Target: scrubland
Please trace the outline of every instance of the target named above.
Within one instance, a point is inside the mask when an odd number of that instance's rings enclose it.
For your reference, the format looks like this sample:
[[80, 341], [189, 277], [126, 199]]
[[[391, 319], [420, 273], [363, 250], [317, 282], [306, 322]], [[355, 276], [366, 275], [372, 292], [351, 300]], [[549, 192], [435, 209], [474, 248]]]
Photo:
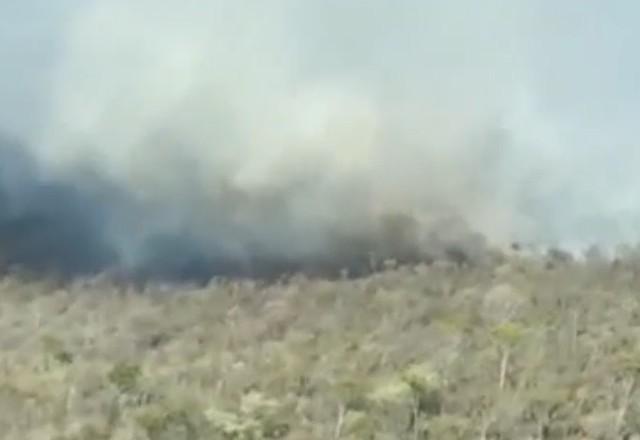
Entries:
[[0, 283], [0, 439], [106, 440], [285, 439], [631, 439], [640, 434], [640, 262], [632, 253], [614, 262], [592, 256], [583, 262], [504, 253], [477, 264], [459, 266], [447, 263], [401, 267], [390, 265], [385, 271], [360, 279], [315, 280], [299, 276], [276, 282], [215, 280], [205, 286], [156, 284], [137, 289], [99, 278], [64, 284], [7, 275]]

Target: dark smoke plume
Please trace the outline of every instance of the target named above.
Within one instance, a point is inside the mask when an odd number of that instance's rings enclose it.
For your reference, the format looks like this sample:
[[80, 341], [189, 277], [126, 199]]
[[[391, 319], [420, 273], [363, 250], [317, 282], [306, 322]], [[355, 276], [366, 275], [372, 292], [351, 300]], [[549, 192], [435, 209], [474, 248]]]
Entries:
[[[411, 215], [389, 214], [368, 225], [361, 223], [359, 231], [336, 228], [323, 231], [324, 237], [317, 246], [297, 247], [287, 242], [288, 236], [303, 240], [303, 236], [295, 236], [294, 223], [283, 224], [281, 228], [291, 230], [270, 244], [257, 237], [252, 241], [249, 229], [233, 231], [234, 224], [213, 225], [232, 235], [216, 234], [216, 230], [197, 230], [195, 225], [186, 221], [177, 229], [154, 231], [154, 207], [136, 203], [131, 195], [94, 172], [77, 173], [72, 182], [48, 175], [20, 143], [5, 138], [0, 141], [0, 263], [5, 268], [16, 267], [38, 272], [65, 276], [88, 275], [111, 271], [137, 279], [157, 279], [205, 281], [215, 276], [272, 278], [287, 274], [303, 273], [320, 276], [338, 276], [346, 271], [353, 276], [365, 275], [381, 268], [385, 260], [393, 259], [398, 263], [432, 262], [436, 259], [467, 260], [480, 257], [486, 248], [481, 236], [469, 232], [463, 224], [448, 222], [435, 226], [429, 235], [423, 235], [418, 222]], [[132, 251], [136, 256], [127, 255], [125, 249]]]
[[100, 181], [68, 182], [46, 179], [38, 165], [22, 145], [7, 139], [0, 139], [0, 258], [4, 266], [19, 266], [39, 271], [55, 271], [68, 274], [97, 272], [117, 262], [117, 254], [107, 241], [104, 233], [112, 202], [108, 199], [118, 193]]
[[[77, 173], [72, 181], [50, 176], [20, 143], [5, 138], [0, 141], [0, 264], [5, 268], [17, 267], [41, 273], [51, 273], [67, 277], [113, 271], [135, 278], [205, 281], [215, 276], [272, 278], [285, 274], [304, 273], [321, 276], [336, 276], [346, 269], [353, 276], [364, 275], [380, 268], [385, 259], [394, 259], [400, 263], [413, 263], [446, 256], [455, 249], [454, 239], [464, 235], [451, 236], [447, 239], [440, 234], [431, 234], [428, 250], [421, 248], [419, 225], [412, 217], [404, 215], [390, 215], [380, 219], [375, 228], [363, 225], [359, 231], [327, 231], [321, 246], [288, 253], [283, 249], [295, 249], [282, 236], [281, 251], [249, 238], [248, 230], [232, 232], [232, 224], [223, 225], [230, 236], [216, 235], [215, 230], [191, 230], [187, 222], [180, 229], [154, 232], [154, 208], [135, 203], [131, 195], [94, 172]], [[114, 238], [116, 234], [135, 251], [135, 259], [127, 258], [122, 248]], [[286, 224], [283, 228], [294, 228], [294, 224]], [[144, 230], [147, 221], [151, 232]], [[229, 251], [229, 242], [235, 250]]]

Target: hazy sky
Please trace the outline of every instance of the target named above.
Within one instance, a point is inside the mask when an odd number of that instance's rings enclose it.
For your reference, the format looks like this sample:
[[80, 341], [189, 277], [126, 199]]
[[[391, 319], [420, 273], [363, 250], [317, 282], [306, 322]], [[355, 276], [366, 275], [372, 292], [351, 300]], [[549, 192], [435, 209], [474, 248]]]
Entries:
[[26, 0], [24, 1], [5, 1], [0, 3], [0, 58], [2, 67], [0, 71], [0, 127], [3, 131], [22, 135], [31, 134], [42, 121], [50, 87], [51, 72], [60, 55], [64, 42], [65, 29], [69, 26], [70, 16], [82, 2], [77, 0], [62, 0], [53, 2], [44, 0]]
[[[277, 183], [286, 186], [322, 166], [332, 171], [332, 177], [313, 193], [315, 210], [336, 210], [336, 197], [354, 177], [405, 208], [446, 202], [476, 220], [481, 230], [498, 235], [522, 234], [545, 239], [594, 240], [638, 238], [640, 150], [636, 121], [640, 106], [640, 59], [635, 55], [640, 37], [640, 4], [632, 1], [526, 0], [451, 1], [405, 0], [219, 1], [25, 0], [0, 3], [0, 129], [21, 136], [66, 164], [89, 158], [102, 163], [105, 171], [137, 188], [156, 188], [160, 197], [185, 191], [184, 173], [175, 171], [177, 158], [227, 177], [240, 186], [253, 190]], [[141, 157], [150, 160], [162, 180], [139, 167]], [[296, 205], [295, 214], [310, 217], [309, 207]], [[190, 184], [210, 188], [210, 176]], [[154, 138], [173, 144], [160, 148]]]

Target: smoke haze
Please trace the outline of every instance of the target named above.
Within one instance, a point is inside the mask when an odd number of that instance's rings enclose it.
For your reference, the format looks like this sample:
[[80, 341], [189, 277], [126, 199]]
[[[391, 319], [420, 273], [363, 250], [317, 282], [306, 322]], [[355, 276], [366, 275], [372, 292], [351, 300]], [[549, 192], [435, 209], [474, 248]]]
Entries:
[[483, 236], [493, 243], [520, 240], [567, 246], [637, 241], [640, 209], [636, 201], [640, 155], [635, 126], [640, 88], [636, 87], [640, 64], [632, 55], [640, 34], [635, 25], [640, 6], [624, 1], [610, 3], [492, 0], [485, 2], [404, 1], [196, 1], [104, 0], [41, 2], [32, 0], [0, 7], [5, 24], [0, 32], [0, 55], [6, 68], [0, 71], [0, 128], [7, 134], [0, 144], [0, 253], [13, 263], [84, 273], [117, 265], [159, 276], [195, 277], [210, 273], [267, 274], [293, 268], [339, 266], [374, 249], [383, 254], [413, 256], [455, 234], [479, 247]]

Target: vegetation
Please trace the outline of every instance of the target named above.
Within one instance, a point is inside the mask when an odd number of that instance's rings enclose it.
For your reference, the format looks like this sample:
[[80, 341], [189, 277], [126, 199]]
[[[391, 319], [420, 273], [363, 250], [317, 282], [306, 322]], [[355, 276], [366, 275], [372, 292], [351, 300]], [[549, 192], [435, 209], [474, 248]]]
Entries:
[[497, 255], [483, 263], [463, 266], [445, 263], [407, 267], [388, 266], [384, 272], [363, 279], [315, 280], [298, 277], [268, 285], [253, 281], [215, 281], [204, 287], [154, 285], [137, 291], [99, 279], [80, 281], [65, 286], [7, 276], [0, 282], [0, 437], [4, 439], [106, 440], [287, 439], [620, 439], [640, 435], [640, 395], [637, 390], [640, 367], [640, 267], [632, 251], [613, 264], [592, 251], [586, 260]]

